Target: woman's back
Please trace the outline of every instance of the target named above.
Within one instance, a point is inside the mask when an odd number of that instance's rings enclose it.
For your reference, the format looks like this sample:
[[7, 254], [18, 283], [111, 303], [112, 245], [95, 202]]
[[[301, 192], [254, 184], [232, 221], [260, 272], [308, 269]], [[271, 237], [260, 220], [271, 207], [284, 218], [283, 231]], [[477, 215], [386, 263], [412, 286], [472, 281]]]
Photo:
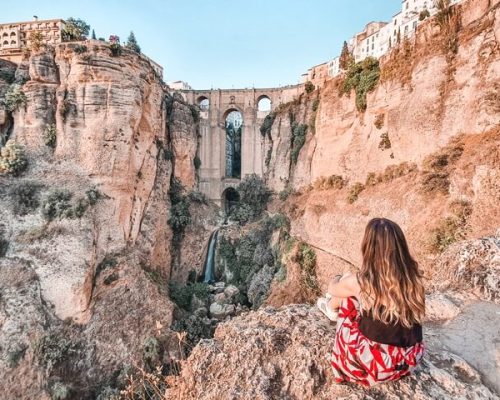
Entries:
[[421, 275], [417, 263], [410, 255], [405, 237], [398, 225], [387, 219], [377, 218], [368, 222], [362, 245], [363, 263], [358, 275], [352, 275], [328, 288], [331, 295], [341, 300], [338, 316], [336, 339], [331, 361], [335, 378], [338, 382], [350, 381], [369, 386], [382, 382], [397, 379], [409, 373], [419, 362], [423, 355], [422, 330], [421, 322], [425, 311], [425, 298]]

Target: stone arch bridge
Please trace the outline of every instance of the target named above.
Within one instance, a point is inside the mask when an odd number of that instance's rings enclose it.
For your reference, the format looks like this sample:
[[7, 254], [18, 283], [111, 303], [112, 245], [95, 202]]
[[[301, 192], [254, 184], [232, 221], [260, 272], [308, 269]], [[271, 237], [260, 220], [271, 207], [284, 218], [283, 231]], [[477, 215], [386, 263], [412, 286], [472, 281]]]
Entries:
[[[211, 199], [220, 205], [225, 201], [225, 194], [228, 188], [235, 188], [239, 183], [241, 178], [251, 174], [262, 176], [264, 170], [265, 156], [263, 149], [260, 128], [265, 117], [280, 104], [288, 102], [298, 97], [303, 90], [303, 84], [278, 88], [258, 89], [203, 90], [184, 90], [180, 91], [187, 103], [199, 105], [201, 109], [200, 118], [200, 141], [199, 156], [201, 160], [201, 166], [199, 171], [200, 183], [199, 189]], [[240, 179], [226, 175], [226, 118], [231, 111], [238, 111], [242, 114], [241, 144], [241, 170]], [[263, 109], [258, 105], [268, 106]]]

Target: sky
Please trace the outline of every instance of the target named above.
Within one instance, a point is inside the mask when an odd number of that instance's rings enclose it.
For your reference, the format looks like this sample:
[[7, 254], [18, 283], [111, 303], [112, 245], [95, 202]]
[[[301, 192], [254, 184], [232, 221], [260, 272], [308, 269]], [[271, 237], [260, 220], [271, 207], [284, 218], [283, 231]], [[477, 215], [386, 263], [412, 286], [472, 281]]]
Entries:
[[0, 0], [0, 23], [31, 20], [34, 14], [43, 19], [76, 17], [85, 20], [95, 31], [97, 36], [107, 39], [112, 34], [118, 35], [123, 42], [133, 30], [143, 53], [164, 66], [164, 81], [184, 80], [196, 89], [229, 88], [275, 87], [298, 83], [301, 74], [312, 66], [330, 60], [340, 53], [343, 41], [360, 31], [369, 21], [388, 21], [401, 7], [401, 0], [162, 0], [79, 0]]

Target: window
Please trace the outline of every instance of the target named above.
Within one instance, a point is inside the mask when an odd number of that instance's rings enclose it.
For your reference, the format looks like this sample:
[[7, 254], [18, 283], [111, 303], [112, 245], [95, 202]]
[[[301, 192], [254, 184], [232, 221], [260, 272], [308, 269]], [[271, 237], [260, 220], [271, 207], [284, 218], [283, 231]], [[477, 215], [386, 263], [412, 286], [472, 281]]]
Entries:
[[374, 49], [374, 44], [372, 42], [372, 47], [371, 47], [373, 51]]

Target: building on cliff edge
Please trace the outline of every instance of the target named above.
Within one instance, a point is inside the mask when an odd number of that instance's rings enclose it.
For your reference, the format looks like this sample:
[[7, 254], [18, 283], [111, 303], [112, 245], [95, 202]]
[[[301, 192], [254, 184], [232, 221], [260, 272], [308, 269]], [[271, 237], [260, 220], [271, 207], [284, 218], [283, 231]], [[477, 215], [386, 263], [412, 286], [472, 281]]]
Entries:
[[[26, 56], [32, 44], [30, 39], [31, 33], [40, 33], [42, 38], [41, 43], [45, 45], [49, 45], [54, 46], [63, 42], [63, 33], [66, 22], [61, 19], [39, 20], [36, 16], [32, 21], [8, 23], [0, 24], [0, 58], [19, 64]], [[140, 56], [150, 63], [151, 66], [161, 79], [163, 76], [163, 67], [150, 58], [141, 53]]]
[[[347, 41], [349, 49], [357, 62], [361, 61], [368, 57], [380, 58], [399, 42], [414, 35], [418, 25], [428, 17], [435, 15], [438, 11], [435, 0], [403, 0], [401, 10], [391, 18], [389, 22], [369, 22], [362, 31], [356, 34]], [[328, 78], [335, 77], [341, 73], [340, 62], [340, 56], [338, 56], [327, 63]], [[312, 67], [308, 72], [302, 75], [302, 82], [308, 81], [313, 74], [316, 67]], [[450, 5], [454, 5], [459, 3], [463, 0], [450, 0]]]
[[23, 61], [23, 54], [30, 46], [30, 35], [36, 32], [40, 32], [43, 38], [43, 44], [56, 45], [62, 42], [62, 32], [64, 29], [65, 21], [61, 19], [41, 20], [36, 17], [31, 21], [21, 22], [0, 24], [0, 57], [16, 63]]

